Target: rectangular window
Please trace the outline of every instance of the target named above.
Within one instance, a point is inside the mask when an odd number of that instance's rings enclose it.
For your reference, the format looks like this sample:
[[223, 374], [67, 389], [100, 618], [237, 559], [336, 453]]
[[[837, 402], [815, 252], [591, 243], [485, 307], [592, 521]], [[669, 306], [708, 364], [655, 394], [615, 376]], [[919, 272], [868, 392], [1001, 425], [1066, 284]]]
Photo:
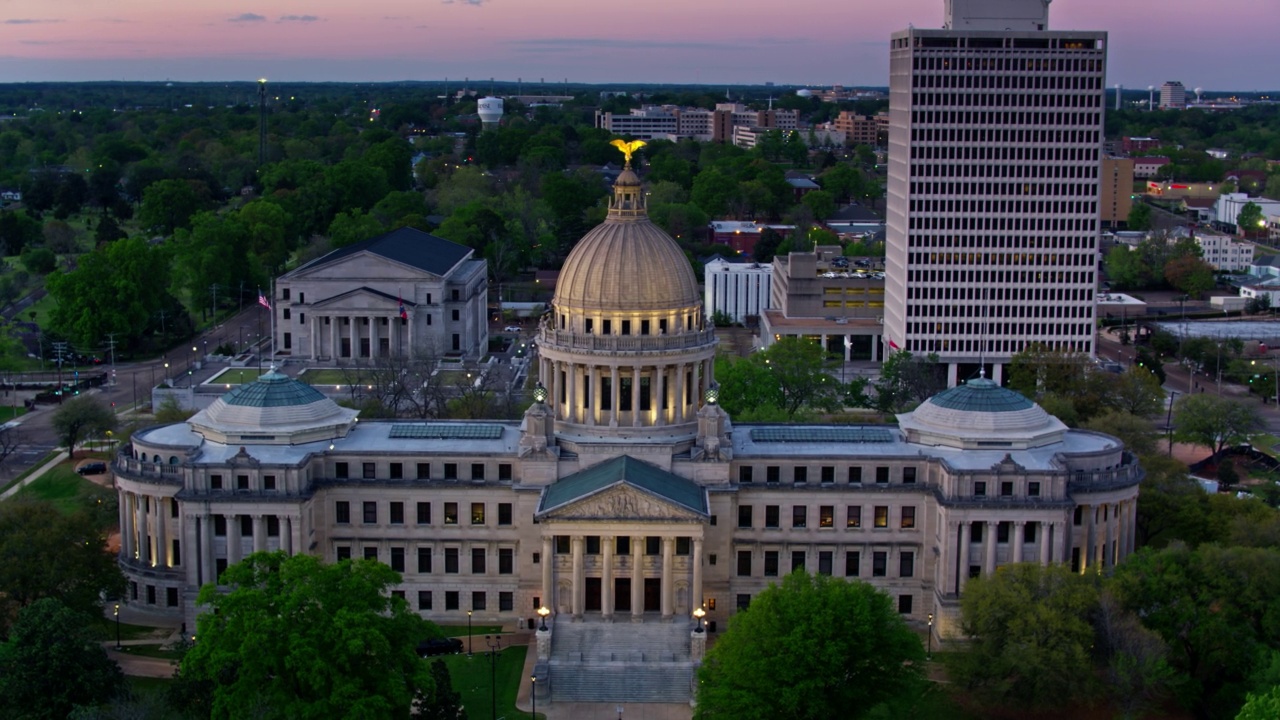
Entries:
[[249, 491], [249, 475], [236, 475], [236, 489], [240, 491]]
[[422, 462], [424, 463], [417, 463], [417, 479], [422, 480], [430, 479], [431, 476], [430, 471], [430, 463]]
[[348, 463], [344, 462], [335, 462], [335, 479], [347, 479], [349, 476], [349, 470]]
[[428, 574], [432, 572], [432, 551], [430, 547], [418, 547], [417, 552], [417, 572], [421, 574]]
[[917, 467], [905, 467], [903, 470], [903, 475], [902, 482], [905, 484], [913, 484], [916, 482], [917, 472]]
[[214, 533], [215, 537], [224, 537], [226, 534], [226, 517], [220, 514], [214, 516]]
[[223, 486], [222, 483], [222, 476], [219, 474], [212, 474], [209, 476], [210, 482], [210, 486], [211, 490], [221, 490]]
[[997, 543], [1008, 543], [1009, 541], [1011, 523], [1007, 522], [999, 522], [997, 525]]
[[900, 563], [899, 572], [899, 576], [903, 578], [910, 578], [914, 576], [914, 552], [908, 551], [904, 551], [899, 554]]
[[501, 591], [499, 594], [499, 610], [506, 612], [512, 611], [514, 607], [514, 596], [512, 592], [508, 591]]
[[585, 554], [590, 555], [599, 555], [601, 552], [600, 548], [601, 544], [600, 536], [585, 536]]
[[821, 469], [821, 483], [825, 484], [834, 483], [835, 477], [835, 466], [823, 466]]
[[630, 536], [621, 536], [616, 538], [616, 556], [629, 555], [631, 552], [631, 540]]
[[862, 467], [858, 466], [851, 466], [848, 470], [848, 482], [852, 484], [858, 484], [862, 483]]
[[845, 561], [845, 576], [850, 577], [857, 577], [860, 573], [860, 552], [856, 551], [847, 551]]
[[898, 612], [901, 614], [911, 614], [913, 606], [913, 596], [908, 594], [899, 595], [898, 600]]
[[915, 528], [916, 512], [916, 508], [912, 506], [901, 508], [901, 516], [900, 527], [904, 529], [911, 529]]
[[444, 524], [449, 525], [454, 525], [458, 524], [458, 503], [454, 502], [446, 502], [444, 505]]
[[765, 511], [765, 528], [778, 528], [780, 523], [780, 508], [776, 505], [767, 505]]
[[510, 548], [499, 548], [499, 564], [498, 573], [506, 575], [513, 574], [514, 570], [514, 550]]
[[348, 501], [337, 501], [335, 504], [335, 523], [340, 524], [348, 524], [351, 522], [350, 517], [350, 506]]
[[882, 577], [886, 576], [887, 570], [887, 553], [883, 551], [875, 551], [873, 554], [873, 560], [872, 577]]
[[807, 467], [800, 466], [793, 468], [793, 482], [798, 484], [807, 482]]
[[889, 474], [890, 468], [886, 466], [880, 466], [876, 468], [876, 484], [887, 484], [889, 481]]
[[457, 463], [444, 463], [444, 480], [457, 480], [458, 476]]
[[1074, 508], [1073, 519], [1073, 526], [1081, 526], [1082, 522], [1083, 514], [1083, 510], [1082, 506], [1078, 506]]
[[168, 607], [177, 607], [179, 599], [178, 588], [174, 587], [166, 588], [166, 603]]
[[474, 591], [471, 593], [472, 601], [472, 611], [482, 611], [486, 609], [487, 601], [487, 593], [483, 591]]
[[485, 503], [471, 503], [471, 519], [470, 521], [472, 525], [481, 525], [485, 524]]
[[830, 551], [819, 551], [819, 557], [818, 574], [829, 576], [833, 574], [833, 553]]
[[691, 553], [691, 539], [686, 536], [676, 537], [675, 550], [675, 555], [680, 556], [689, 556]]
[[645, 555], [655, 556], [661, 553], [660, 545], [661, 538], [656, 536], [648, 536], [646, 539]]
[[1001, 497], [1012, 497], [1013, 493], [1014, 483], [1011, 481], [1001, 481], [1000, 491]]
[[819, 528], [834, 528], [834, 506], [820, 506]]
[[737, 556], [737, 576], [742, 577], [747, 577], [751, 575], [751, 551], [738, 551]]
[[791, 554], [791, 567], [790, 571], [794, 572], [805, 569], [806, 553], [803, 551], [793, 551]]
[[371, 462], [362, 463], [362, 479], [376, 479], [376, 464]]
[[979, 522], [970, 523], [971, 531], [971, 542], [976, 543], [980, 543], [983, 539], [985, 523]]
[[[263, 484], [264, 490], [272, 491], [276, 490], [276, 477], [273, 475], [265, 475], [263, 478]], [[176, 503], [174, 507], [176, 511]]]
[[366, 546], [363, 551], [364, 559], [378, 561], [378, 548], [375, 546]]
[[1041, 493], [1041, 485], [1039, 481], [1030, 481], [1028, 484], [1028, 497], [1039, 497]]
[[457, 574], [459, 571], [459, 549], [455, 547], [445, 548], [445, 574]]
[[778, 574], [778, 551], [765, 551], [764, 568], [764, 575], [768, 577], [776, 577]]
[[418, 502], [416, 508], [417, 524], [422, 525], [427, 525], [431, 523], [431, 502]]
[[1024, 525], [1024, 543], [1032, 543], [1036, 542], [1036, 533], [1037, 523], [1033, 522], [1029, 522]]
[[874, 528], [888, 528], [888, 506], [874, 506]]
[[485, 480], [485, 465], [482, 463], [473, 463], [471, 466], [471, 480]]
[[555, 554], [562, 555], [571, 554], [570, 536], [560, 535], [558, 536], [554, 536]]
[[338, 562], [351, 559], [351, 550], [350, 546], [343, 545], [335, 547], [335, 557]]
[[793, 506], [793, 513], [792, 528], [805, 528], [807, 524], [807, 507], [798, 505], [799, 506]]
[[753, 520], [753, 506], [749, 505], [740, 505], [738, 509], [738, 528], [751, 528]]
[[390, 550], [390, 565], [392, 570], [402, 573], [405, 572], [405, 549], [402, 547], [392, 547]]
[[512, 464], [508, 463], [502, 463], [498, 465], [498, 481], [509, 481], [513, 479]]
[[362, 504], [363, 514], [363, 524], [377, 524], [377, 503], [374, 501], [367, 501]]
[[389, 479], [403, 479], [403, 464], [398, 462], [389, 463]]
[[498, 526], [508, 526], [512, 525], [512, 503], [498, 503]]
[[741, 466], [739, 469], [739, 483], [752, 483], [753, 468], [752, 466]]
[[446, 591], [445, 604], [445, 610], [459, 610], [459, 591]]
[[389, 522], [392, 524], [404, 524], [404, 502], [391, 502], [389, 505]]
[[485, 574], [486, 570], [486, 554], [484, 548], [472, 548], [471, 553], [471, 574]]
[[748, 608], [750, 603], [751, 594], [736, 594], [736, 606], [738, 610], [744, 610]]
[[846, 526], [849, 528], [859, 528], [862, 526], [861, 517], [861, 506], [857, 505], [847, 506], [847, 517]]
[[780, 466], [766, 466], [766, 482], [771, 483], [777, 483], [780, 479]]
[[974, 495], [977, 497], [986, 497], [986, 481], [974, 481]]
[[427, 611], [432, 610], [432, 591], [418, 591], [418, 611]]

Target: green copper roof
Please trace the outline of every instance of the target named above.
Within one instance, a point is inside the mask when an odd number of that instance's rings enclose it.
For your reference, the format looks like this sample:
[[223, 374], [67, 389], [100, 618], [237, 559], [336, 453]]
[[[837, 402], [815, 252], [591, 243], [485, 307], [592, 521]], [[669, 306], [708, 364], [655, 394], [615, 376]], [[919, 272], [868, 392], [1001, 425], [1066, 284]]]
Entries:
[[227, 405], [253, 407], [284, 407], [306, 405], [326, 399], [324, 395], [310, 386], [273, 370], [260, 376], [255, 382], [242, 385], [221, 397]]
[[708, 512], [705, 490], [696, 483], [652, 465], [628, 456], [621, 456], [591, 467], [557, 481], [545, 489], [539, 509], [540, 514], [587, 497], [619, 484], [626, 484], [705, 516]]
[[932, 397], [928, 402], [943, 408], [971, 412], [985, 412], [992, 413], [1021, 411], [1033, 407], [1032, 401], [1015, 391], [1005, 388], [986, 378], [979, 378], [942, 392]]

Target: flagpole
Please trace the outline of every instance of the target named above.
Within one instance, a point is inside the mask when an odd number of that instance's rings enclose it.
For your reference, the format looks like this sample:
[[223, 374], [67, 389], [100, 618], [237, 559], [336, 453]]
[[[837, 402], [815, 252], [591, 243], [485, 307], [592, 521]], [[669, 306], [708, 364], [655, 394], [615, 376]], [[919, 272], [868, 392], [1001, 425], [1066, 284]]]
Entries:
[[275, 282], [273, 277], [269, 282], [270, 296], [269, 307], [268, 308], [271, 315], [270, 324], [272, 338], [271, 343], [271, 361], [269, 367], [269, 372], [275, 372], [276, 344], [276, 329], [275, 325], [276, 321], [275, 306]]

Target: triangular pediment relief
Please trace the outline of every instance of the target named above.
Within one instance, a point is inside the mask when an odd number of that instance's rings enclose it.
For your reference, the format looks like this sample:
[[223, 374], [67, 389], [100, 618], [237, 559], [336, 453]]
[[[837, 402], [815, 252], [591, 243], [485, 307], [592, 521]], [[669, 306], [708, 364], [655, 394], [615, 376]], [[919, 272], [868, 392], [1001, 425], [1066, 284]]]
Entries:
[[[315, 311], [332, 312], [346, 312], [357, 313], [361, 311], [394, 312], [398, 311], [398, 303], [396, 297], [389, 297], [387, 293], [377, 292], [361, 286], [310, 304]], [[403, 300], [406, 308], [413, 307], [413, 303], [408, 300]]]
[[562, 520], [638, 521], [659, 522], [699, 522], [705, 519], [703, 515], [624, 483], [619, 484], [542, 514], [541, 519]]
[[407, 283], [420, 280], [439, 281], [439, 276], [419, 268], [410, 266], [372, 252], [364, 251], [317, 265], [302, 267], [290, 274], [288, 279], [292, 281], [305, 280], [320, 280], [349, 281], [367, 278], [376, 278], [380, 280], [402, 280]]

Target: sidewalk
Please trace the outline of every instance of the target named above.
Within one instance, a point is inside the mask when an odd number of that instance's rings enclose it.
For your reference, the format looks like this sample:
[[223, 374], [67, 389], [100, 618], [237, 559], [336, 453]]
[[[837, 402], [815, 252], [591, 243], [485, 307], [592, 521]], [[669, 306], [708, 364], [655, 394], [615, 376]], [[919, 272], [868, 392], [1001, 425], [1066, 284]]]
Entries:
[[62, 462], [69, 458], [69, 454], [64, 450], [58, 453], [55, 457], [29, 474], [20, 482], [9, 488], [2, 494], [0, 494], [0, 501], [6, 500], [16, 494], [24, 487], [28, 485]]

